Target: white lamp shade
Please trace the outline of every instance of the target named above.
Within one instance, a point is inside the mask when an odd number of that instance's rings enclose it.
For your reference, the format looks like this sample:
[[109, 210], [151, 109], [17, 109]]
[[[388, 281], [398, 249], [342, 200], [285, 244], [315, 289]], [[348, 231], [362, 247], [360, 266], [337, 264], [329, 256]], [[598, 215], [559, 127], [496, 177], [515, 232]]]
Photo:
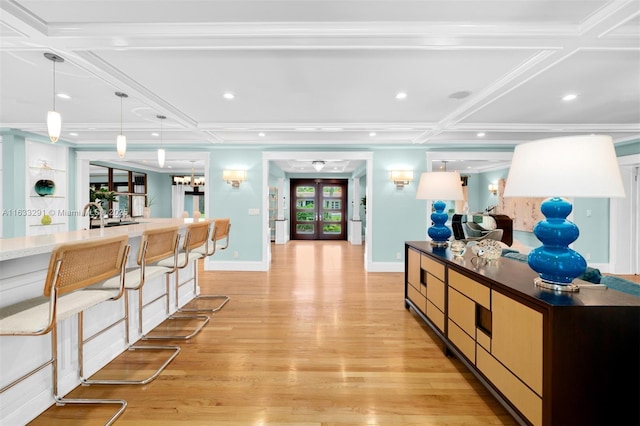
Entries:
[[117, 138], [117, 152], [120, 158], [122, 158], [125, 156], [127, 145], [126, 136], [122, 135], [118, 135]]
[[56, 110], [48, 111], [47, 118], [47, 124], [48, 134], [50, 139], [52, 143], [58, 142], [61, 132], [61, 116]]
[[421, 174], [416, 196], [417, 199], [438, 200], [463, 200], [464, 198], [460, 175], [456, 170], [452, 172], [429, 172]]
[[546, 139], [520, 144], [515, 148], [504, 192], [504, 197], [624, 197], [624, 189], [614, 148], [612, 138], [604, 135], [581, 135]]
[[164, 167], [165, 161], [165, 151], [163, 148], [159, 148], [157, 153], [158, 157], [158, 163], [161, 168]]
[[245, 181], [246, 179], [246, 171], [242, 170], [223, 170], [223, 180], [228, 181]]

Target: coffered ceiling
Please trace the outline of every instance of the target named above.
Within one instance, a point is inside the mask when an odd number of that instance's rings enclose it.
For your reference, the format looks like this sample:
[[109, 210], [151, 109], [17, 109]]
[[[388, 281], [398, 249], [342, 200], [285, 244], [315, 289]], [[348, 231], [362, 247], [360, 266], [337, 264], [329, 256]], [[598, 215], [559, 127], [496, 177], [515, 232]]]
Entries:
[[[461, 148], [510, 147], [524, 141], [569, 134], [605, 133], [619, 143], [640, 137], [640, 0], [519, 0], [515, 1], [441, 0], [328, 0], [211, 0], [207, 1], [111, 0], [58, 1], [2, 0], [0, 4], [0, 126], [46, 135], [45, 115], [53, 103], [53, 63], [43, 56], [48, 51], [65, 58], [55, 66], [55, 91], [71, 98], [56, 98], [56, 108], [63, 116], [62, 139], [74, 146], [90, 149], [115, 148], [115, 139], [120, 130], [120, 91], [129, 94], [123, 101], [122, 126], [131, 150], [153, 150], [160, 145], [160, 115], [165, 115], [161, 140], [169, 152], [204, 149], [212, 146], [334, 150], [349, 148], [422, 146], [426, 149], [452, 150]], [[577, 97], [571, 101], [562, 101], [570, 93]]]

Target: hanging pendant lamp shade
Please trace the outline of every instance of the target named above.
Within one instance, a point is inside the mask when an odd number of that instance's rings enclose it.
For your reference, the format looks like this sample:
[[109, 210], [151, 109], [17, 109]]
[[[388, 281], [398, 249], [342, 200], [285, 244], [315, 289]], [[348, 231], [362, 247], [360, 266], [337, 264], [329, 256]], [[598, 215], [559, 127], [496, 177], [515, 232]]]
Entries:
[[117, 136], [116, 143], [117, 152], [120, 158], [124, 158], [126, 151], [127, 145], [126, 136], [123, 135], [122, 126], [122, 119], [123, 99], [128, 97], [127, 93], [119, 92], [115, 92], [116, 96], [120, 97], [121, 102], [120, 115], [120, 134]]
[[61, 57], [52, 53], [46, 52], [48, 53], [44, 53], [45, 57], [53, 62], [53, 106], [52, 110], [48, 111], [47, 118], [47, 129], [49, 137], [52, 143], [56, 143], [59, 139], [61, 133], [61, 129], [62, 121], [61, 116], [55, 109], [55, 100], [56, 96], [55, 83], [55, 66], [56, 62], [64, 63], [64, 59]]
[[162, 120], [166, 119], [166, 116], [161, 115], [157, 115], [157, 117], [161, 120], [160, 122], [161, 126], [160, 135], [161, 141], [161, 145], [157, 152], [158, 157], [158, 161], [159, 167], [163, 168], [165, 163], [165, 151], [163, 147], [163, 141]]
[[61, 132], [61, 127], [62, 123], [61, 120], [61, 116], [56, 110], [52, 110], [47, 112], [47, 129], [49, 137], [52, 143], [56, 143], [59, 139]]

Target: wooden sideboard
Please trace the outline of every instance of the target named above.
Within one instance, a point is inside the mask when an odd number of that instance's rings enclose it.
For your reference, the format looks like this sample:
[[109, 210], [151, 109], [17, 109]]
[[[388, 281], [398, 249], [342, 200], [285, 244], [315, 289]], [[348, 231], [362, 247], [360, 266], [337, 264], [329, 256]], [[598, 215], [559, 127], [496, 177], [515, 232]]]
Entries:
[[536, 274], [527, 264], [504, 258], [482, 264], [468, 251], [463, 257], [454, 257], [447, 248], [432, 247], [427, 241], [405, 242], [405, 307], [413, 309], [443, 342], [446, 353], [458, 357], [515, 418], [520, 424], [543, 425], [640, 425], [640, 298], [603, 287], [584, 286], [576, 293], [558, 293], [533, 286], [533, 280]]

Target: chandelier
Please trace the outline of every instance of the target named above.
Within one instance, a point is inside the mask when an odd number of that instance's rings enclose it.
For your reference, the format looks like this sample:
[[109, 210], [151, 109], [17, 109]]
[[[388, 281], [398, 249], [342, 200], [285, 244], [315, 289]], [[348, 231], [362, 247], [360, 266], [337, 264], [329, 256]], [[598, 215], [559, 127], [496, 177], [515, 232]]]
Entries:
[[199, 187], [205, 185], [205, 177], [201, 176], [195, 177], [195, 170], [192, 165], [191, 175], [183, 176], [174, 176], [173, 179], [174, 184], [181, 185], [187, 185], [193, 187]]

